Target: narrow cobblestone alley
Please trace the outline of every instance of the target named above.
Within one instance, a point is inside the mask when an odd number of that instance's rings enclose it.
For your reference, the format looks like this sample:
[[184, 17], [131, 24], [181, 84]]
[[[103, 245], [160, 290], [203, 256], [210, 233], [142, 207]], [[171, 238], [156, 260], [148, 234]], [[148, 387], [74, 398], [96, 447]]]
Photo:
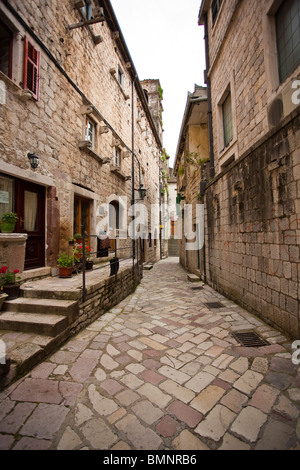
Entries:
[[[177, 258], [170, 258], [156, 264], [152, 270], [144, 272], [144, 277], [136, 292], [70, 340], [23, 378], [0, 393], [0, 449], [67, 450], [83, 449], [112, 450], [202, 450], [299, 449], [300, 439], [300, 379], [299, 366], [292, 364], [292, 344], [281, 334], [207, 286], [189, 282], [185, 271], [179, 264]], [[231, 334], [238, 331], [254, 331], [270, 344], [258, 347], [242, 347]]]

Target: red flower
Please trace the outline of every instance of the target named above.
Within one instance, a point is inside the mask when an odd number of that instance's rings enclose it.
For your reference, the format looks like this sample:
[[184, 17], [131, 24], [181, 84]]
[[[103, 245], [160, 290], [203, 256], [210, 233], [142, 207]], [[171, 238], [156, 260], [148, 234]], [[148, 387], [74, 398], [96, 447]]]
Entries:
[[19, 273], [20, 271], [17, 269], [16, 269], [12, 272], [15, 274]]
[[6, 273], [8, 269], [8, 267], [7, 266], [3, 266], [1, 269], [1, 273], [6, 274]]

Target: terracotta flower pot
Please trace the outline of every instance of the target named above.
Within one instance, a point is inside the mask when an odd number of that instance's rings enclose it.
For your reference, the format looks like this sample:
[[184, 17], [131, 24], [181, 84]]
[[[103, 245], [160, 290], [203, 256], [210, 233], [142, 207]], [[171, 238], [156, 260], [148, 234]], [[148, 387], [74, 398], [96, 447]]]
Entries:
[[72, 267], [59, 267], [59, 277], [62, 278], [70, 278], [72, 277], [72, 273], [74, 268]]

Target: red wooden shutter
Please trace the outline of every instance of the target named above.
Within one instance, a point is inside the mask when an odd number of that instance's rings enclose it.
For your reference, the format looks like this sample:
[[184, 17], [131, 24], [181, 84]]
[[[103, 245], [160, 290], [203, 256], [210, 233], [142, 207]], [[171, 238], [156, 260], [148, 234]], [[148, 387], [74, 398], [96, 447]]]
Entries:
[[29, 90], [33, 93], [33, 98], [37, 100], [39, 99], [39, 89], [40, 67], [40, 52], [36, 50], [34, 46], [28, 41], [27, 37], [25, 37], [24, 44], [24, 62], [23, 81], [23, 85], [24, 89]]

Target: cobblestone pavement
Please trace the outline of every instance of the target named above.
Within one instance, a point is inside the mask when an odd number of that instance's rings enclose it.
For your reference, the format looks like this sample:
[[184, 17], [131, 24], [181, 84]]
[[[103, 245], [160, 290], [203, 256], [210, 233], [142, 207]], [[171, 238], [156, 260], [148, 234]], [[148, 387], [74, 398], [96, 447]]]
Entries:
[[[187, 274], [180, 266], [176, 257], [157, 263], [151, 271], [146, 271], [142, 282], [136, 292], [70, 340], [54, 354], [24, 377], [0, 394], [0, 449], [66, 449], [145, 450], [274, 449], [300, 449], [300, 369], [291, 361], [292, 345], [283, 335], [205, 285], [202, 289], [187, 280]], [[233, 331], [255, 331], [271, 344], [259, 347], [242, 347], [232, 335]], [[222, 302], [223, 308], [208, 307], [204, 302]]]

